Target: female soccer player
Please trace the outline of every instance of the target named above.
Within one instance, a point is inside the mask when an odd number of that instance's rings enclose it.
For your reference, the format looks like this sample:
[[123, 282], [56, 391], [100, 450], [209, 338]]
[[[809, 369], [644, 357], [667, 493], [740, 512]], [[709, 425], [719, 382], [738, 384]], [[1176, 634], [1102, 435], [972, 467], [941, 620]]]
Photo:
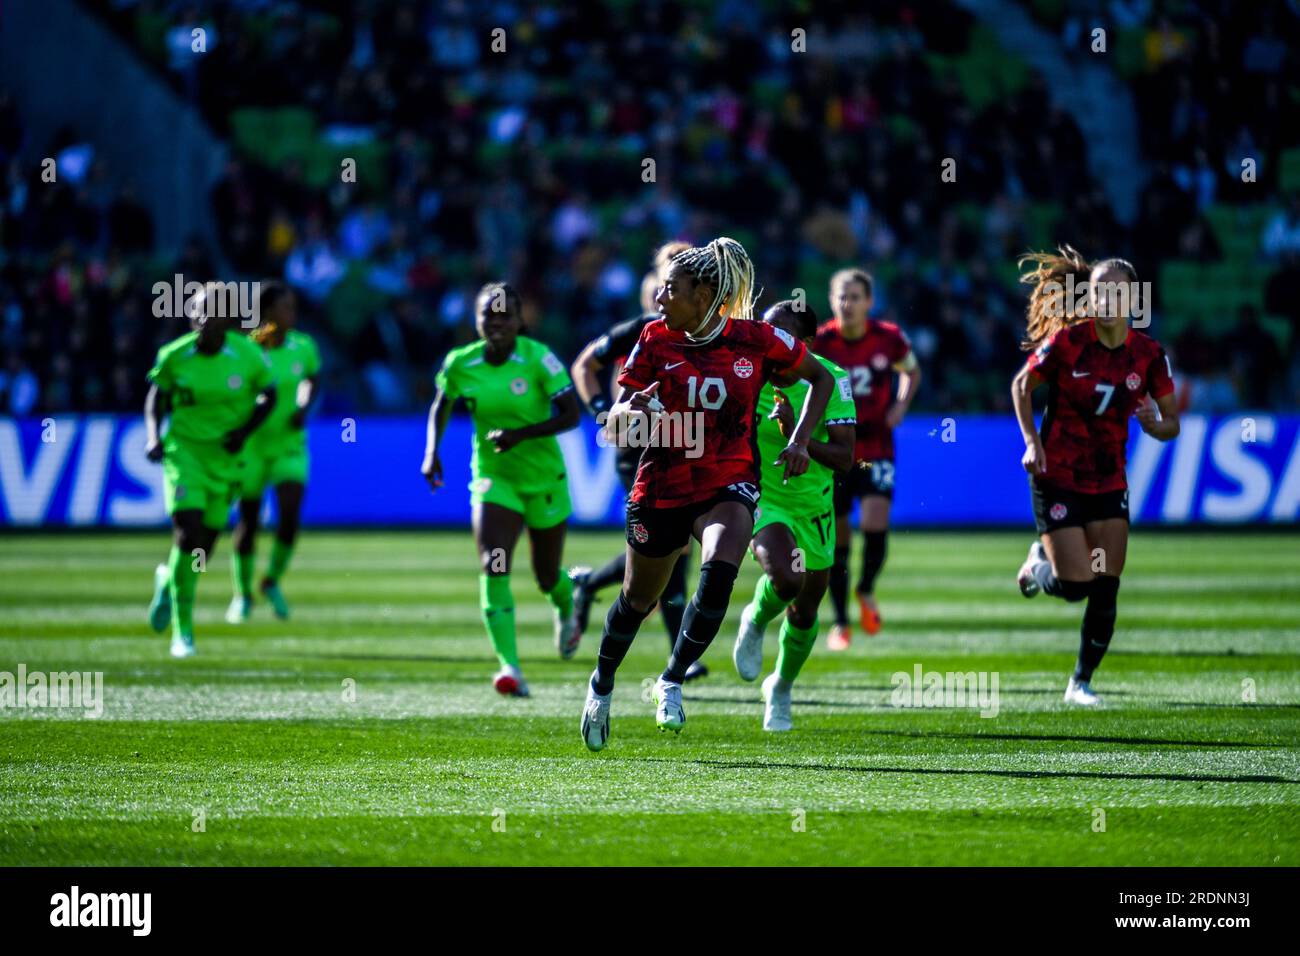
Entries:
[[[655, 269], [643, 278], [641, 293], [642, 315], [619, 323], [585, 347], [571, 367], [574, 384], [580, 398], [595, 418], [610, 409], [610, 396], [601, 387], [598, 374], [607, 365], [621, 364], [635, 345], [644, 327], [658, 318], [655, 308], [655, 298], [666, 277], [672, 257], [690, 246], [687, 242], [673, 241], [660, 246], [654, 254]], [[626, 548], [599, 568], [575, 567], [569, 571], [574, 583], [575, 618], [580, 635], [587, 630], [591, 605], [599, 591], [610, 584], [622, 584], [626, 569]], [[670, 649], [674, 646], [686, 604], [686, 585], [689, 563], [689, 546], [674, 567], [659, 603]], [[643, 448], [633, 445], [616, 449], [616, 470], [627, 492], [631, 491]], [[707, 668], [702, 661], [696, 661], [687, 671], [684, 680], [688, 682], [708, 675]]]
[[759, 497], [759, 474], [753, 445], [756, 404], [764, 382], [791, 372], [813, 384], [794, 433], [778, 456], [784, 480], [804, 474], [809, 466], [808, 442], [834, 388], [831, 375], [791, 334], [753, 320], [754, 268], [742, 245], [726, 237], [676, 255], [656, 300], [663, 319], [645, 326], [617, 381], [623, 389], [606, 422], [616, 444], [624, 444], [638, 433], [650, 435], [626, 509], [627, 570], [622, 590], [609, 611], [581, 719], [581, 734], [588, 748], [599, 751], [608, 739], [610, 706], [615, 674], [640, 626], [661, 595], [682, 548], [694, 535], [702, 549], [699, 586], [686, 609], [675, 647], [654, 689], [657, 726], [679, 732], [685, 720], [680, 689], [686, 672], [714, 639], [725, 615], [738, 569], [752, 536], [754, 511]]
[[[1138, 280], [1130, 262], [1113, 258], [1090, 264], [1068, 245], [1057, 254], [1032, 254], [1020, 260], [1036, 267], [1021, 278], [1033, 286], [1028, 309], [1028, 332], [1024, 348], [1033, 352], [1012, 382], [1012, 399], [1026, 447], [1021, 463], [1028, 473], [1039, 541], [1034, 542], [1017, 580], [1026, 598], [1041, 592], [1073, 602], [1086, 601], [1078, 660], [1063, 697], [1067, 703], [1089, 706], [1101, 703], [1089, 683], [1114, 634], [1120, 578], [1125, 562], [1129, 528], [1126, 458], [1129, 416], [1135, 415], [1143, 431], [1162, 442], [1177, 437], [1180, 426], [1170, 363], [1159, 343], [1127, 324]], [[1069, 275], [1088, 288], [1086, 314], [1077, 314], [1062, 293]], [[1034, 430], [1031, 393], [1045, 383], [1050, 389], [1040, 433]]]
[[305, 420], [317, 393], [320, 364], [319, 352], [312, 338], [296, 329], [295, 295], [285, 284], [273, 282], [262, 285], [259, 300], [260, 324], [249, 337], [264, 349], [275, 377], [278, 396], [274, 412], [246, 445], [243, 457], [239, 521], [233, 534], [233, 568], [235, 592], [225, 618], [230, 624], [247, 620], [252, 604], [252, 587], [256, 564], [255, 545], [263, 493], [268, 486], [276, 489], [278, 526], [267, 571], [259, 588], [278, 618], [287, 619], [290, 610], [279, 585], [291, 559], [296, 540], [309, 467]]
[[[168, 564], [155, 571], [155, 594], [148, 613], [152, 627], [160, 632], [172, 621], [171, 656], [180, 658], [194, 655], [193, 608], [198, 577], [211, 559], [217, 536], [228, 520], [231, 503], [239, 492], [241, 449], [274, 410], [277, 398], [270, 362], [258, 346], [227, 328], [226, 319], [206, 315], [205, 302], [198, 296], [190, 304], [193, 331], [162, 347], [148, 376], [151, 383], [145, 402], [148, 459], [163, 464], [166, 507], [174, 525], [174, 541]], [[161, 435], [161, 418], [170, 411], [166, 436]]]
[[560, 569], [571, 504], [562, 452], [554, 436], [579, 424], [579, 408], [566, 367], [545, 345], [522, 335], [522, 301], [511, 285], [497, 281], [481, 287], [475, 303], [479, 341], [451, 351], [437, 374], [435, 396], [429, 412], [426, 450], [421, 470], [434, 492], [444, 484], [439, 448], [455, 399], [462, 399], [475, 423], [471, 491], [473, 529], [480, 562], [480, 608], [500, 668], [493, 678], [493, 687], [502, 695], [525, 697], [530, 693], [519, 666], [510, 578], [514, 550], [524, 527], [528, 528], [534, 576], [555, 611], [555, 640], [560, 656], [568, 660], [577, 648], [570, 577]]
[[[764, 630], [784, 610], [776, 669], [761, 685], [765, 705], [763, 728], [769, 731], [791, 730], [791, 687], [814, 646], [818, 629], [818, 608], [825, 593], [835, 547], [832, 479], [852, 466], [855, 441], [855, 410], [849, 374], [827, 359], [814, 355], [833, 377], [836, 384], [825, 413], [808, 442], [810, 464], [807, 473], [784, 482], [775, 461], [795, 429], [793, 402], [802, 405], [808, 386], [802, 380], [777, 388], [767, 383], [759, 396], [757, 433], [762, 493], [750, 551], [764, 572], [759, 578], [751, 603], [742, 611], [739, 634], [732, 653], [738, 676], [747, 681], [756, 679], [762, 668]], [[770, 307], [763, 321], [811, 345], [818, 325], [815, 311], [787, 299]]]
[[[835, 478], [836, 551], [829, 581], [835, 620], [826, 645], [832, 650], [846, 650], [852, 637], [847, 615], [848, 567], [851, 539], [849, 516], [854, 500], [860, 500], [860, 526], [864, 536], [861, 568], [856, 587], [862, 628], [869, 636], [880, 632], [882, 622], [873, 586], [885, 562], [889, 519], [895, 479], [893, 430], [900, 425], [921, 383], [921, 371], [906, 335], [894, 324], [868, 318], [873, 304], [873, 280], [867, 272], [851, 269], [838, 271], [831, 279], [830, 300], [835, 317], [820, 329], [812, 349], [849, 371], [856, 407], [857, 440], [853, 468]], [[898, 373], [896, 388], [891, 388], [894, 374]]]

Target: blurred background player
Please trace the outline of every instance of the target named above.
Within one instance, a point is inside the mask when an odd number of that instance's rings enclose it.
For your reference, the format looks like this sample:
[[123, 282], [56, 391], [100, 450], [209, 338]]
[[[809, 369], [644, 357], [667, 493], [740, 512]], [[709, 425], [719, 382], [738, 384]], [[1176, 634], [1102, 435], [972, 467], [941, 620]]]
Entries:
[[[676, 254], [656, 301], [663, 320], [647, 324], [617, 379], [622, 390], [607, 419], [607, 429], [616, 435], [637, 416], [658, 415], [659, 440], [644, 449], [626, 510], [627, 568], [624, 586], [606, 617], [596, 669], [591, 678], [581, 720], [581, 732], [588, 749], [600, 750], [608, 739], [610, 702], [616, 673], [642, 622], [660, 597], [682, 549], [693, 536], [701, 543], [700, 583], [685, 612], [675, 647], [653, 690], [658, 728], [680, 732], [685, 719], [680, 686], [691, 663], [698, 661], [716, 635], [726, 612], [739, 566], [752, 537], [759, 478], [753, 429], [759, 391], [772, 376], [791, 372], [813, 383], [793, 436], [777, 457], [784, 478], [804, 474], [809, 464], [807, 445], [816, 424], [821, 421], [833, 387], [832, 377], [794, 336], [766, 324], [753, 322], [754, 267], [742, 245], [726, 237]], [[689, 423], [700, 423], [701, 440], [693, 447], [681, 440], [662, 440], [662, 429], [677, 422], [679, 439]]]
[[276, 489], [277, 527], [269, 565], [259, 588], [278, 618], [287, 619], [290, 610], [279, 585], [291, 559], [297, 537], [309, 466], [305, 423], [317, 394], [321, 361], [313, 338], [296, 329], [296, 296], [283, 282], [262, 283], [259, 299], [260, 324], [248, 336], [264, 350], [276, 382], [277, 399], [273, 412], [247, 443], [243, 453], [239, 520], [232, 536], [232, 566], [235, 594], [225, 616], [229, 623], [239, 623], [249, 618], [256, 564], [255, 547], [263, 492], [269, 487]]
[[[1057, 254], [1032, 254], [1021, 259], [1036, 266], [1022, 278], [1033, 286], [1028, 311], [1028, 333], [1022, 347], [1033, 352], [1012, 383], [1012, 401], [1026, 447], [1022, 462], [1029, 476], [1035, 521], [1040, 540], [1033, 544], [1017, 580], [1026, 598], [1041, 592], [1072, 602], [1086, 601], [1078, 660], [1063, 697], [1067, 703], [1090, 706], [1101, 702], [1090, 686], [1091, 676], [1106, 652], [1114, 632], [1120, 576], [1125, 564], [1129, 527], [1126, 455], [1129, 416], [1135, 415], [1143, 432], [1162, 442], [1178, 436], [1180, 424], [1170, 361], [1160, 343], [1128, 325], [1137, 290], [1137, 272], [1128, 261], [1111, 258], [1091, 265], [1068, 245]], [[1077, 315], [1062, 292], [1072, 274], [1077, 288], [1088, 281], [1087, 315]], [[1035, 431], [1031, 393], [1042, 384], [1050, 388], [1040, 431]], [[1154, 398], [1159, 414], [1147, 399]]]
[[856, 443], [854, 464], [848, 473], [835, 475], [836, 557], [829, 577], [835, 623], [827, 639], [830, 650], [845, 650], [852, 638], [846, 609], [851, 539], [849, 516], [855, 499], [860, 501], [860, 526], [863, 533], [862, 564], [856, 586], [862, 628], [869, 636], [879, 632], [882, 622], [874, 591], [875, 581], [885, 562], [890, 511], [894, 488], [895, 471], [893, 430], [900, 425], [918, 391], [922, 374], [907, 336], [894, 324], [869, 318], [873, 303], [873, 279], [864, 271], [852, 269], [837, 271], [830, 283], [830, 304], [835, 316], [819, 330], [812, 349], [845, 369], [850, 376], [856, 408]]
[[[654, 269], [643, 278], [641, 289], [642, 315], [615, 324], [608, 332], [587, 344], [570, 369], [577, 392], [595, 418], [608, 411], [611, 401], [609, 393], [602, 387], [599, 376], [606, 367], [613, 366], [612, 382], [646, 325], [660, 317], [656, 312], [655, 298], [666, 277], [672, 256], [690, 247], [688, 243], [676, 241], [659, 246], [654, 257]], [[599, 568], [573, 567], [575, 617], [579, 634], [586, 633], [592, 603], [601, 589], [612, 584], [622, 585], [626, 567], [626, 552], [622, 551]], [[688, 544], [673, 569], [660, 601], [660, 609], [670, 646], [675, 644], [685, 606], [690, 549]], [[626, 492], [631, 492], [642, 450], [639, 446], [615, 448], [616, 469]], [[683, 679], [687, 682], [707, 675], [707, 668], [701, 660], [691, 665]]]
[[[855, 411], [849, 374], [829, 360], [813, 354], [834, 378], [835, 386], [823, 417], [812, 432], [808, 445], [810, 463], [806, 474], [785, 480], [775, 462], [795, 430], [794, 404], [803, 405], [809, 386], [802, 379], [780, 385], [776, 379], [762, 387], [757, 406], [757, 438], [762, 491], [750, 550], [762, 569], [752, 601], [744, 608], [732, 657], [738, 674], [746, 681], [754, 681], [762, 669], [764, 632], [769, 622], [784, 611], [775, 671], [761, 684], [765, 708], [763, 726], [768, 731], [792, 730], [791, 693], [793, 684], [813, 648], [818, 631], [818, 608], [826, 590], [835, 547], [833, 488], [834, 474], [846, 472], [852, 466], [855, 441]], [[763, 321], [811, 346], [818, 324], [813, 308], [784, 299], [767, 310]]]
[[[277, 399], [270, 363], [260, 347], [227, 327], [227, 319], [207, 315], [207, 303], [201, 293], [189, 302], [192, 331], [161, 347], [148, 377], [151, 384], [144, 403], [148, 458], [163, 465], [166, 508], [173, 524], [173, 544], [167, 565], [160, 565], [155, 571], [155, 591], [149, 612], [151, 626], [160, 633], [172, 621], [171, 656], [180, 658], [194, 654], [193, 609], [198, 577], [212, 557], [218, 533], [226, 525], [233, 500], [239, 493], [241, 451], [248, 439], [274, 410]], [[163, 415], [169, 419], [166, 434], [161, 433]]]
[[475, 426], [471, 482], [472, 524], [480, 562], [480, 608], [500, 669], [493, 678], [493, 686], [501, 695], [528, 696], [529, 690], [519, 666], [510, 575], [515, 547], [525, 526], [528, 530], [533, 571], [538, 586], [554, 609], [556, 650], [567, 660], [576, 652], [578, 635], [573, 616], [572, 583], [561, 564], [571, 505], [563, 456], [555, 436], [578, 425], [581, 412], [566, 368], [547, 346], [522, 334], [522, 300], [512, 285], [496, 281], [481, 287], [475, 303], [476, 325], [480, 340], [449, 352], [436, 377], [434, 398], [429, 412], [426, 450], [421, 470], [434, 492], [444, 484], [439, 446], [456, 399], [463, 400]]

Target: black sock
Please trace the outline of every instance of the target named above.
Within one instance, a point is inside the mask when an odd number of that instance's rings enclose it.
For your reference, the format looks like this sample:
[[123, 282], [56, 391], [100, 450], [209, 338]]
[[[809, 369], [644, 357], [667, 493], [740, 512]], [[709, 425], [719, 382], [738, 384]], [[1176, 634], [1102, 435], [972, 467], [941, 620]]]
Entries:
[[1055, 597], [1060, 597], [1067, 601], [1072, 603], [1084, 600], [1090, 594], [1093, 582], [1084, 582], [1059, 579], [1055, 574], [1050, 561], [1043, 561], [1034, 566], [1033, 575], [1043, 593]]
[[1117, 615], [1117, 596], [1120, 580], [1117, 576], [1101, 575], [1094, 579], [1081, 627], [1080, 652], [1074, 675], [1076, 680], [1088, 681], [1106, 653], [1113, 634]]
[[684, 553], [678, 559], [674, 566], [664, 591], [660, 599], [660, 609], [671, 650], [675, 646], [677, 637], [680, 632], [686, 605], [686, 579], [690, 557]]
[[861, 594], [871, 594], [874, 589], [874, 582], [885, 561], [888, 531], [868, 531], [864, 533], [863, 550], [863, 562], [856, 590]]
[[607, 615], [599, 647], [596, 674], [592, 682], [597, 693], [604, 695], [612, 691], [616, 672], [625, 657], [640, 626], [650, 611], [640, 612], [631, 607], [621, 589]]
[[687, 607], [683, 616], [681, 629], [663, 675], [664, 680], [681, 684], [688, 668], [701, 657], [715, 637], [725, 616], [739, 566], [718, 560], [702, 564], [699, 587]]
[[829, 578], [829, 587], [833, 607], [834, 621], [835, 625], [847, 625], [848, 620], [846, 607], [848, 587], [848, 562], [849, 550], [847, 546], [842, 547], [836, 546], [834, 553], [834, 561]]
[[626, 554], [625, 550], [600, 567], [592, 571], [587, 577], [586, 588], [593, 593], [612, 584], [622, 584], [625, 574]]

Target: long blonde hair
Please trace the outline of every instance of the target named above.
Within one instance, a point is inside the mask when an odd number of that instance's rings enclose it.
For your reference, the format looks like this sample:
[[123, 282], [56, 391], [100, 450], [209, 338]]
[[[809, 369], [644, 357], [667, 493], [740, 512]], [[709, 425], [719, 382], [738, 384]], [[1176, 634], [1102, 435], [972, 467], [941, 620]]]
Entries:
[[[755, 300], [758, 294], [753, 263], [740, 243], [728, 237], [719, 237], [704, 247], [691, 247], [673, 256], [672, 263], [683, 267], [695, 280], [712, 286], [715, 290], [715, 296], [704, 317], [696, 328], [686, 332], [687, 339], [696, 344], [704, 344], [716, 338], [726, 324], [726, 319], [752, 320]], [[710, 332], [700, 335], [700, 331], [708, 325], [715, 315], [723, 318]]]

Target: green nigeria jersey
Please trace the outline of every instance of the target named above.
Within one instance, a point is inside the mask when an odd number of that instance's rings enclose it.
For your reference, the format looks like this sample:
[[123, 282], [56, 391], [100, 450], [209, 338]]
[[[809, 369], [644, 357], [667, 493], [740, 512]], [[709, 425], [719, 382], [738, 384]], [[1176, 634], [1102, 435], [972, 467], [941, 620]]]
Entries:
[[288, 423], [297, 410], [297, 392], [303, 380], [319, 374], [321, 364], [317, 346], [310, 336], [296, 330], [288, 330], [280, 347], [264, 349], [276, 383], [277, 400], [271, 414], [249, 439], [249, 448], [261, 453], [290, 453], [306, 446], [306, 430], [294, 428]]
[[197, 332], [188, 333], [161, 347], [147, 378], [170, 398], [170, 422], [165, 438], [166, 442], [217, 443], [231, 430], [246, 423], [253, 412], [256, 396], [274, 380], [271, 366], [261, 348], [241, 335], [227, 331], [221, 350], [211, 356], [197, 350]]
[[547, 487], [565, 475], [564, 461], [556, 436], [524, 440], [502, 454], [486, 437], [494, 429], [514, 429], [539, 423], [552, 417], [552, 401], [573, 387], [567, 369], [548, 347], [535, 340], [519, 335], [514, 351], [506, 362], [494, 366], [485, 360], [486, 343], [481, 340], [451, 351], [437, 374], [436, 385], [449, 400], [463, 399], [473, 419], [475, 431], [472, 465], [473, 479], [496, 479], [520, 489]]
[[[789, 441], [782, 436], [777, 421], [768, 418], [775, 405], [775, 386], [769, 382], [760, 393], [756, 409], [758, 421], [757, 436], [760, 460], [761, 506], [766, 505], [782, 508], [795, 514], [821, 506], [833, 477], [832, 470], [814, 459], [805, 473], [782, 484], [783, 466], [773, 464]], [[828, 426], [835, 424], [856, 424], [856, 413], [849, 374], [842, 368], [810, 350], [810, 354], [831, 373], [834, 379], [834, 387], [823, 418], [812, 431], [810, 439], [826, 442], [829, 436]], [[791, 404], [797, 419], [810, 388], [808, 381], [799, 379], [792, 385], [779, 388]]]

